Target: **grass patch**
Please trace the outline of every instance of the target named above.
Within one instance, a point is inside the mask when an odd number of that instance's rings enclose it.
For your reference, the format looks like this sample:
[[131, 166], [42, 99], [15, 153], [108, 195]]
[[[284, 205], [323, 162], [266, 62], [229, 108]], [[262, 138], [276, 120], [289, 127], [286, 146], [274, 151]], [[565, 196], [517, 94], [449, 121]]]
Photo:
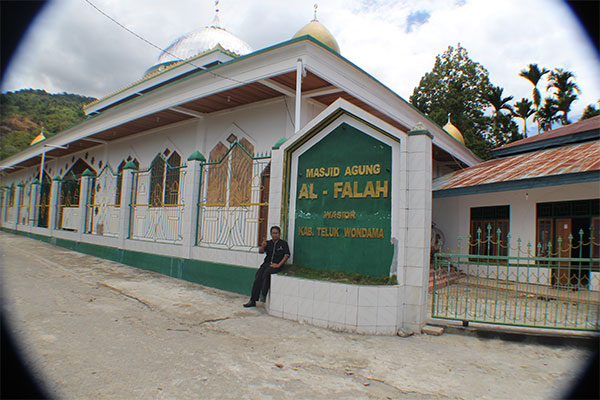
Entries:
[[291, 276], [301, 278], [326, 281], [360, 285], [397, 285], [397, 280], [396, 275], [375, 277], [362, 274], [339, 271], [330, 271], [320, 270], [295, 264], [288, 264], [281, 273], [281, 275]]

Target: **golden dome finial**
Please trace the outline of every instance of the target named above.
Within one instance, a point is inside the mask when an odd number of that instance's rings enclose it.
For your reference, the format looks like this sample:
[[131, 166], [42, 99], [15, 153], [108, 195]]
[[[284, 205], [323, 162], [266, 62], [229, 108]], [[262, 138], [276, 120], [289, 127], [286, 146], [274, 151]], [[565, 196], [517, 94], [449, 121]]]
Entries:
[[292, 38], [295, 38], [306, 35], [310, 35], [336, 52], [340, 54], [340, 49], [337, 42], [329, 30], [322, 25], [317, 19], [317, 13], [318, 5], [316, 2], [314, 5], [314, 18], [306, 25], [297, 32]]
[[448, 113], [448, 121], [446, 125], [443, 128], [448, 134], [458, 141], [464, 145], [465, 145], [465, 141], [463, 136], [461, 132], [451, 123], [451, 113]]

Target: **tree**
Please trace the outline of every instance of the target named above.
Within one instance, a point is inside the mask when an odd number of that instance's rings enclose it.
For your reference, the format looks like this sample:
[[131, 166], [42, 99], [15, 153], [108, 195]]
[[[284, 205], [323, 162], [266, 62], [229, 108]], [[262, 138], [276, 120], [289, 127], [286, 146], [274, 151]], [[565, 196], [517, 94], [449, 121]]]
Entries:
[[[593, 104], [589, 104], [584, 110], [582, 114], [581, 119], [582, 120], [594, 117], [600, 115], [600, 109], [596, 109], [596, 108]], [[597, 103], [600, 105], [600, 98]]]
[[410, 97], [411, 104], [439, 125], [443, 126], [447, 122], [448, 114], [452, 114], [452, 122], [463, 134], [467, 146], [479, 157], [485, 160], [490, 158], [490, 151], [492, 144], [486, 140], [486, 133], [489, 127], [490, 120], [483, 115], [488, 103], [483, 96], [491, 87], [488, 76], [488, 71], [480, 64], [470, 59], [467, 50], [459, 45], [456, 49], [451, 46], [443, 53], [437, 56], [433, 69], [424, 75]]
[[503, 88], [496, 86], [492, 86], [483, 96], [486, 101], [491, 105], [494, 110], [494, 114], [492, 118], [493, 123], [492, 136], [491, 140], [494, 142], [495, 146], [500, 146], [506, 143], [511, 139], [508, 133], [512, 133], [510, 131], [506, 131], [501, 128], [505, 127], [510, 127], [510, 123], [507, 121], [511, 120], [509, 113], [507, 120], [501, 110], [506, 110], [512, 113], [512, 108], [509, 103], [513, 98], [513, 96], [503, 97]]
[[556, 114], [558, 113], [558, 109], [553, 99], [551, 98], [546, 98], [543, 106], [537, 110], [535, 114], [534, 121], [537, 121], [543, 131], [548, 131], [552, 129], [552, 123], [558, 120], [559, 117]]
[[[520, 72], [519, 76], [523, 77], [531, 82], [534, 87], [533, 90], [533, 103], [535, 106], [536, 112], [538, 111], [541, 103], [541, 95], [538, 89], [537, 90], [537, 85], [542, 76], [546, 74], [551, 71], [544, 68], [540, 70], [537, 64], [529, 64], [528, 69], [524, 69]], [[538, 122], [538, 135], [540, 132], [540, 125]]]
[[567, 125], [571, 122], [568, 121], [568, 115], [572, 102], [576, 100], [578, 96], [579, 90], [578, 86], [574, 81], [574, 76], [571, 72], [557, 67], [555, 70], [551, 72], [549, 79], [548, 88], [554, 90], [555, 101], [554, 101], [558, 111], [562, 112], [562, 115], [559, 119], [562, 125]]
[[524, 125], [523, 132], [523, 136], [527, 139], [527, 120], [530, 116], [534, 114], [536, 110], [532, 108], [532, 103], [529, 99], [523, 98], [518, 102], [516, 102], [513, 111], [513, 116], [523, 119]]

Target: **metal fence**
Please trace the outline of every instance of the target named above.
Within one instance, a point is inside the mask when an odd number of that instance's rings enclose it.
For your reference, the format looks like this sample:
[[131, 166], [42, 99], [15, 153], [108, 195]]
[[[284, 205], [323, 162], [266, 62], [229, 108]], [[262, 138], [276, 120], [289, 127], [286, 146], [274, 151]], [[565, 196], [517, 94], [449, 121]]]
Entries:
[[90, 184], [88, 188], [88, 200], [86, 218], [86, 233], [113, 237], [117, 237], [119, 233], [120, 207], [120, 191], [117, 190], [121, 182], [120, 175], [112, 170], [107, 164], [101, 171], [96, 178], [90, 180]]
[[234, 142], [224, 155], [217, 159], [202, 164], [201, 184], [198, 208], [198, 227], [197, 246], [229, 249], [248, 250], [258, 247], [262, 240], [266, 239], [269, 185], [270, 177], [270, 155], [253, 155], [238, 142]]
[[577, 242], [571, 234], [566, 241], [559, 238], [554, 241], [554, 250], [551, 242], [534, 245], [530, 243], [524, 246], [520, 237], [512, 247], [510, 233], [505, 241], [494, 239], [503, 237], [499, 231], [494, 236], [488, 227], [487, 236], [478, 230], [475, 238], [467, 236], [466, 249], [462, 249], [460, 237], [457, 252], [441, 252], [434, 255], [433, 291], [431, 298], [431, 317], [468, 321], [533, 327], [599, 331], [600, 299], [600, 276], [599, 239], [593, 236], [594, 229], [586, 241], [583, 237], [584, 232], [580, 229]]
[[82, 216], [82, 211], [79, 205], [79, 200], [81, 184], [81, 178], [76, 177], [74, 174], [70, 174], [60, 182], [59, 191], [59, 201], [57, 205], [57, 210], [56, 229], [74, 231], [78, 230], [80, 219]]
[[131, 239], [171, 243], [183, 241], [182, 228], [185, 204], [184, 203], [184, 193], [186, 170], [186, 166], [171, 166], [161, 154], [157, 159], [156, 157], [149, 169], [134, 172], [133, 193], [131, 209], [130, 231]]

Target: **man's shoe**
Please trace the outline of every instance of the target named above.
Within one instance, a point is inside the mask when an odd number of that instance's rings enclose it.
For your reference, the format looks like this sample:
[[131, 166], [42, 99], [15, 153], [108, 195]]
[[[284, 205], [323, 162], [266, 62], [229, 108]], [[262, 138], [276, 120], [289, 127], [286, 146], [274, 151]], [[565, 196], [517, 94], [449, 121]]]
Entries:
[[243, 307], [248, 308], [252, 307], [256, 307], [256, 302], [254, 301], [249, 301], [248, 303], [244, 304], [243, 303]]
[[265, 303], [266, 301], [266, 296], [261, 296], [259, 300], [261, 302]]

